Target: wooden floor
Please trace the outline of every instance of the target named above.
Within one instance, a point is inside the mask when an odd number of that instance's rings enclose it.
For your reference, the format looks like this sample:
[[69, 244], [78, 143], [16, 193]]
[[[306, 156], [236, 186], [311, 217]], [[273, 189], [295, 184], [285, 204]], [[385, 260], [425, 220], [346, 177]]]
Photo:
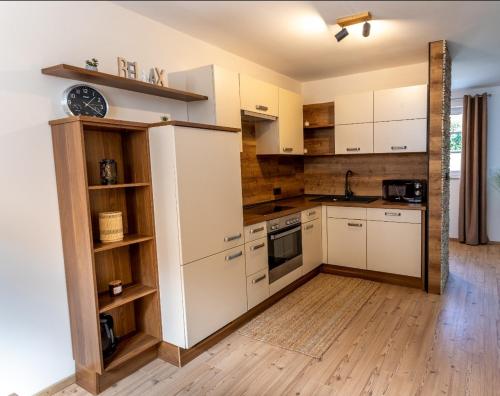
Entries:
[[[383, 284], [326, 353], [321, 361], [241, 336], [233, 334], [180, 370], [158, 359], [106, 391], [103, 395], [370, 395], [500, 395], [500, 245], [470, 247], [451, 242], [451, 272], [446, 292], [443, 296], [430, 295], [417, 290]], [[88, 395], [80, 387], [72, 385], [58, 395]]]

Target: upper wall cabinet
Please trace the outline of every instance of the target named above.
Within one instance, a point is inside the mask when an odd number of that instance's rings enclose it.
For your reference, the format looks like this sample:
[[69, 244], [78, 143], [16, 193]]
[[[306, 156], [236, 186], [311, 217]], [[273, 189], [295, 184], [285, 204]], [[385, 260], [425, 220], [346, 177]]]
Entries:
[[278, 116], [279, 90], [276, 86], [253, 78], [243, 74], [240, 74], [240, 93], [241, 109], [262, 114], [274, 116]]
[[373, 122], [373, 91], [340, 96], [335, 99], [335, 124], [338, 125], [365, 123]]
[[420, 119], [427, 118], [427, 85], [417, 85], [392, 89], [380, 90], [374, 92], [374, 122], [414, 119]]
[[387, 122], [380, 122], [374, 123], [374, 153], [394, 153], [417, 152], [425, 152], [427, 148], [427, 119], [412, 119], [410, 120], [402, 120]]
[[279, 103], [278, 120], [269, 122], [260, 122], [256, 123], [256, 154], [274, 154], [297, 155], [303, 155], [304, 151], [302, 99], [301, 95], [279, 88]]
[[335, 132], [335, 154], [368, 154], [373, 153], [373, 123], [361, 123], [363, 124], [341, 125], [337, 125]]
[[239, 90], [239, 77], [238, 73], [227, 70], [215, 65], [208, 65], [199, 68], [169, 74], [169, 80], [172, 85], [184, 89], [199, 92], [208, 97], [208, 101], [198, 102], [188, 102], [188, 121], [237, 128], [241, 129], [240, 103]]

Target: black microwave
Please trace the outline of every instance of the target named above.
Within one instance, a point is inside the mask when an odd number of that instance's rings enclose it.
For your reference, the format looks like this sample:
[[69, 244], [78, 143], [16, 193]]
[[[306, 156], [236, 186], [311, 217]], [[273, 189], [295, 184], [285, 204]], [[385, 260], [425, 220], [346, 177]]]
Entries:
[[426, 181], [422, 180], [408, 180], [395, 179], [391, 180], [383, 180], [382, 184], [383, 194], [383, 199], [386, 200], [396, 202], [421, 203], [426, 201]]

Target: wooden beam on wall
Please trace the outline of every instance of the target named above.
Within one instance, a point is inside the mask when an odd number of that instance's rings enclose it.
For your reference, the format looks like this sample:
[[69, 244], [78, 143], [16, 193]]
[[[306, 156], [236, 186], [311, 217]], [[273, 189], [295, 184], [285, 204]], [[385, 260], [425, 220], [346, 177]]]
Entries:
[[428, 289], [429, 293], [441, 294], [444, 290], [448, 276], [449, 205], [449, 153], [450, 127], [449, 123], [451, 92], [451, 64], [446, 41], [441, 40], [429, 43], [429, 121], [428, 152], [429, 157], [428, 176], [428, 223], [427, 275]]

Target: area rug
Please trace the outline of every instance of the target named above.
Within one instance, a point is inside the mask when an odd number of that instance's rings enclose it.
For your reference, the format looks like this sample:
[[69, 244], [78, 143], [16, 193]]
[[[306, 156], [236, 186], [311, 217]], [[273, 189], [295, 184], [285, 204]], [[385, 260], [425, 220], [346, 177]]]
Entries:
[[320, 359], [336, 339], [348, 326], [355, 315], [379, 287], [378, 283], [360, 279], [344, 277], [326, 274], [320, 274], [310, 281], [285, 297], [246, 324], [238, 330], [239, 334], [289, 350], [295, 351], [315, 358]]

